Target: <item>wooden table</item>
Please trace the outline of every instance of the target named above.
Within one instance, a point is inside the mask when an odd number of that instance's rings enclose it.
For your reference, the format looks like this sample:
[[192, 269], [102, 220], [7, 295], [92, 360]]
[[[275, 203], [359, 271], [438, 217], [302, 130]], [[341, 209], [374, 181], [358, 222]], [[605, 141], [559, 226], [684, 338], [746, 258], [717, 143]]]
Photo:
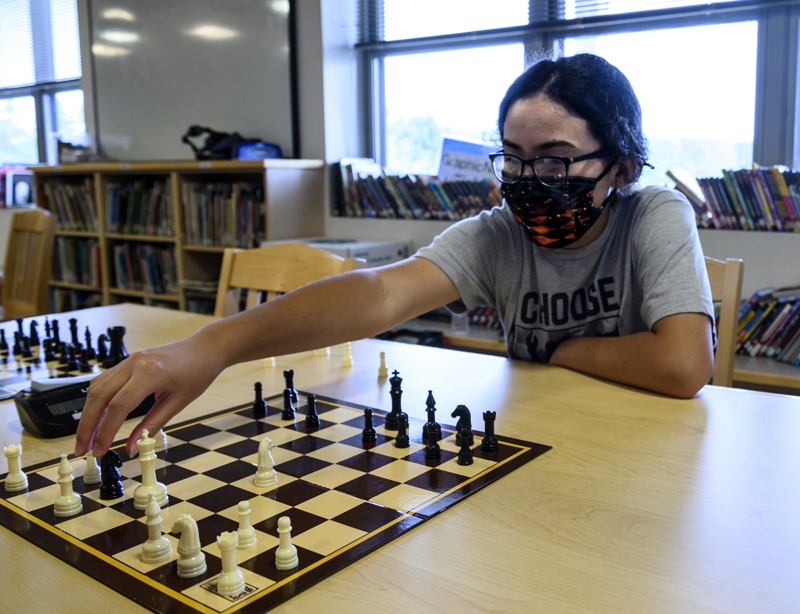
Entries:
[[[709, 386], [687, 402], [620, 386], [562, 369], [474, 354], [366, 339], [353, 344], [354, 367], [342, 368], [340, 346], [325, 359], [306, 354], [277, 358], [277, 367], [265, 367], [260, 360], [230, 368], [181, 417], [188, 417], [251, 400], [253, 379], [260, 379], [269, 395], [283, 390], [282, 369], [294, 368], [297, 388], [369, 405], [390, 406], [388, 382], [377, 382], [378, 352], [385, 351], [387, 366], [403, 373], [403, 410], [423, 418], [427, 389], [433, 389], [441, 409], [465, 402], [474, 411], [497, 410], [497, 432], [554, 446], [551, 451], [444, 513], [287, 602], [279, 612], [469, 612], [473, 611], [632, 612], [800, 612], [800, 398]], [[134, 603], [3, 529], [0, 533], [0, 609], [5, 612], [141, 611]], [[211, 320], [207, 317], [131, 305], [120, 305], [75, 312], [80, 322], [98, 330], [111, 325], [127, 325], [126, 347], [131, 351], [184, 336]], [[21, 430], [11, 401], [0, 403], [0, 435], [3, 445], [22, 441], [27, 465], [72, 451], [73, 439], [40, 440]]]

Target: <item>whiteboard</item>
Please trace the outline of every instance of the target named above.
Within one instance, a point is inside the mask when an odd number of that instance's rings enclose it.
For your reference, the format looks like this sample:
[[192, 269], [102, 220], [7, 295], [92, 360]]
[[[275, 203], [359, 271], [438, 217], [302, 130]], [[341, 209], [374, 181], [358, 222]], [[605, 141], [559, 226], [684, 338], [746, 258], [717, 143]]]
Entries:
[[[242, 136], [279, 144], [285, 157], [292, 157], [293, 122], [289, 25], [290, 0], [91, 0], [91, 30], [98, 136], [101, 151], [113, 159], [127, 161], [194, 159], [191, 148], [180, 140], [190, 125], [196, 124], [224, 132], [239, 132]], [[201, 145], [204, 137], [192, 141]]]

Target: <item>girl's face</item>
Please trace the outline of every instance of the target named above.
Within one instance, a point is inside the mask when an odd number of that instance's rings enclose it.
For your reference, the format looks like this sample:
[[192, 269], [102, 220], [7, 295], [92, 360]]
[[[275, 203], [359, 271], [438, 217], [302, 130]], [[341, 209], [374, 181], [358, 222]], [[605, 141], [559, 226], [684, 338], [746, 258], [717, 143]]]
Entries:
[[[567, 109], [544, 94], [540, 94], [534, 97], [521, 99], [512, 104], [507, 113], [503, 133], [503, 151], [528, 159], [541, 156], [553, 156], [574, 158], [600, 150], [603, 146], [591, 133], [588, 123], [583, 119], [570, 113]], [[611, 162], [607, 159], [590, 159], [570, 164], [568, 172], [571, 177], [577, 176], [596, 179]], [[594, 206], [598, 208], [608, 196], [612, 186], [619, 182], [619, 163], [615, 165], [598, 183], [594, 193]], [[525, 172], [530, 174], [530, 168], [526, 167]]]

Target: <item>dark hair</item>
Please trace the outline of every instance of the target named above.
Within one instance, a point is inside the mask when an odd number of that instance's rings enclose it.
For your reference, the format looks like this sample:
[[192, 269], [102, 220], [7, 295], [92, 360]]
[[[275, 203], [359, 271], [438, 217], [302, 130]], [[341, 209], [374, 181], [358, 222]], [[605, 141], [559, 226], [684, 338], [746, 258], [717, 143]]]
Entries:
[[635, 182], [647, 160], [647, 143], [642, 130], [642, 117], [640, 104], [629, 81], [622, 72], [601, 57], [589, 54], [580, 54], [555, 60], [544, 59], [535, 63], [514, 81], [507, 91], [499, 107], [498, 128], [502, 140], [504, 123], [509, 109], [514, 102], [543, 93], [564, 106], [569, 111], [587, 122], [594, 136], [603, 147], [615, 153], [617, 158], [632, 158], [638, 161], [636, 173], [630, 180]]

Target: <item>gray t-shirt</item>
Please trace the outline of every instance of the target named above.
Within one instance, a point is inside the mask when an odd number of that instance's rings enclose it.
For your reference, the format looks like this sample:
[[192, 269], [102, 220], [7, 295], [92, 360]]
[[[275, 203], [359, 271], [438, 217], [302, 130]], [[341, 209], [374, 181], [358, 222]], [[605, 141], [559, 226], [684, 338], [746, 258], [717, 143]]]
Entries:
[[[507, 206], [498, 207], [453, 225], [416, 254], [436, 264], [452, 280], [468, 310], [480, 305], [489, 305], [497, 309], [504, 325], [506, 344], [510, 358], [547, 362], [558, 343], [569, 336], [616, 336], [648, 331], [662, 318], [678, 313], [699, 312], [715, 317], [705, 264], [691, 207], [682, 195], [666, 188], [646, 187], [626, 197], [617, 195], [611, 203], [608, 222], [600, 236], [588, 245], [575, 249], [544, 250], [533, 243]], [[464, 308], [454, 304], [449, 306], [454, 312]]]

